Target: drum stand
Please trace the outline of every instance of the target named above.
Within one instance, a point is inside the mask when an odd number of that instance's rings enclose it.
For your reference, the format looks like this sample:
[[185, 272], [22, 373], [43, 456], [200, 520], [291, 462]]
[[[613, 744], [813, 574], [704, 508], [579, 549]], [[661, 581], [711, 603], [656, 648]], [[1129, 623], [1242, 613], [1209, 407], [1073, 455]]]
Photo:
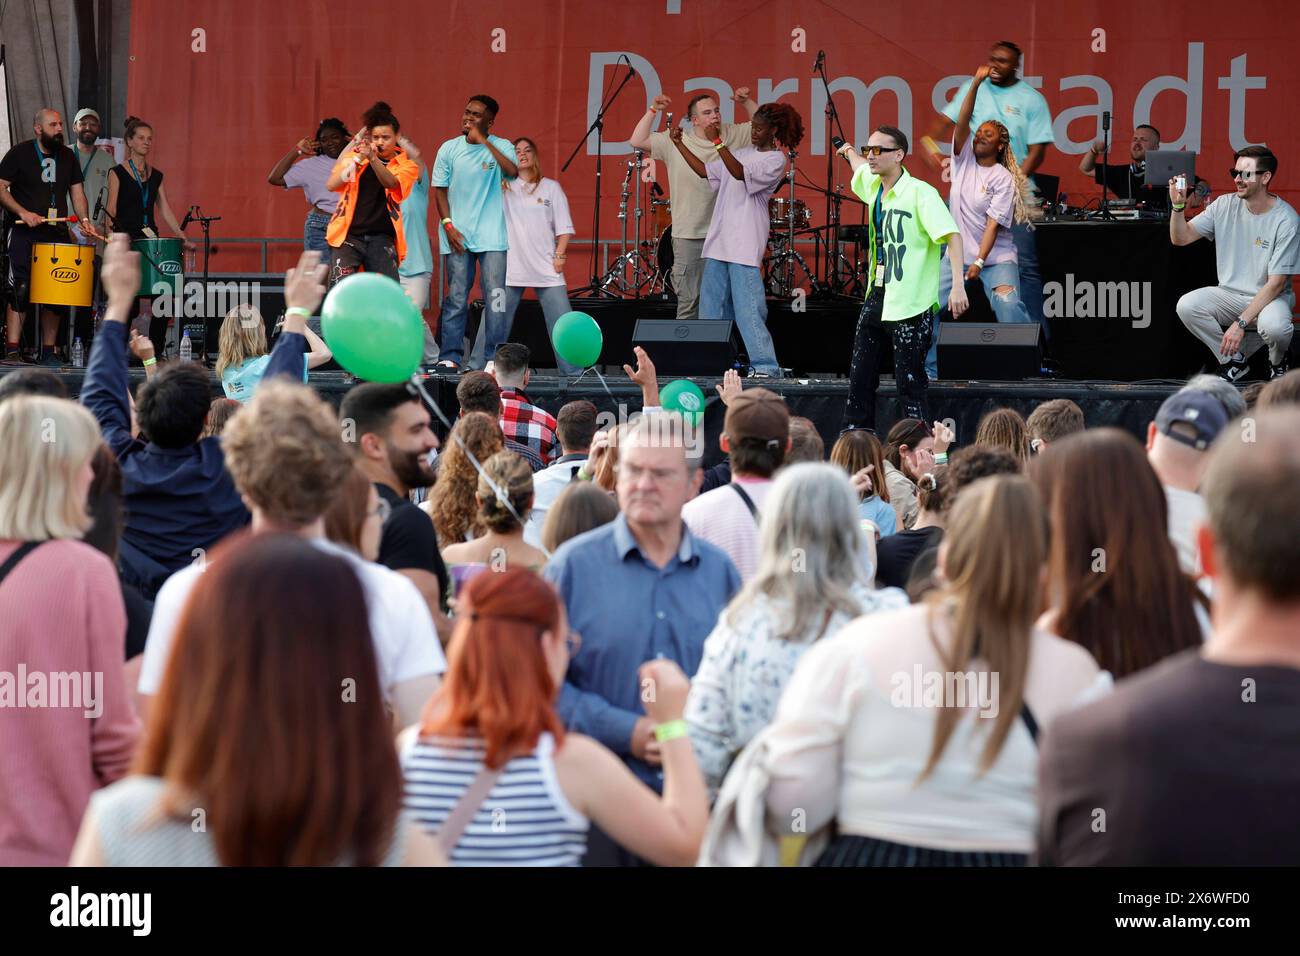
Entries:
[[788, 299], [795, 291], [795, 264], [800, 267], [808, 281], [810, 290], [814, 294], [820, 293], [820, 288], [815, 276], [795, 246], [796, 235], [795, 220], [795, 165], [798, 153], [792, 149], [787, 153], [790, 161], [786, 175], [788, 190], [787, 213], [784, 232], [770, 234], [769, 243], [774, 249], [768, 261], [765, 279], [765, 284], [771, 295]]
[[[622, 225], [621, 254], [611, 265], [604, 276], [600, 278], [598, 287], [601, 292], [615, 291], [622, 295], [631, 295], [639, 298], [642, 287], [648, 282], [653, 284], [657, 270], [644, 250], [641, 238], [643, 213], [642, 202], [643, 187], [641, 177], [643, 150], [637, 148], [634, 152], [634, 159], [626, 162], [627, 170], [621, 191], [618, 218]], [[628, 249], [628, 221], [629, 201], [634, 188], [635, 192], [633, 247]], [[630, 269], [631, 277], [626, 276]]]

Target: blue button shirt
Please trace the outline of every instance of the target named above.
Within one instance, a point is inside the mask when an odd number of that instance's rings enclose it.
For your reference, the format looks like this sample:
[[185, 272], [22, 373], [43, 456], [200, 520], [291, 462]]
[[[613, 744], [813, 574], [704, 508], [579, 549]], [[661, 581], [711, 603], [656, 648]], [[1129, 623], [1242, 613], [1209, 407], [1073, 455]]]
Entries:
[[637, 719], [645, 714], [637, 669], [648, 660], [665, 657], [676, 662], [689, 677], [694, 675], [700, 663], [704, 642], [722, 611], [741, 586], [740, 577], [729, 557], [721, 550], [697, 538], [684, 525], [678, 552], [662, 569], [645, 560], [622, 513], [614, 521], [570, 540], [557, 550], [544, 572], [565, 601], [571, 627], [582, 636], [582, 645], [572, 659], [559, 699], [558, 714], [570, 730], [590, 735], [624, 758], [633, 773], [656, 790], [662, 790], [662, 773], [630, 755], [631, 734]]

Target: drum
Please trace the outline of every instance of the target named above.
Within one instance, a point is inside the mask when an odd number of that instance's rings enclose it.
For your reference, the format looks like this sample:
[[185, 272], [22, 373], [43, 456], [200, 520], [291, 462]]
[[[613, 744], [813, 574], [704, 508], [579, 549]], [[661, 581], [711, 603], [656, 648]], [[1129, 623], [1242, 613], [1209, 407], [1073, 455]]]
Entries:
[[141, 254], [141, 283], [137, 296], [149, 297], [173, 290], [175, 284], [183, 274], [183, 241], [177, 238], [155, 238], [132, 241], [132, 248]]
[[787, 198], [771, 198], [769, 202], [769, 219], [771, 227], [778, 230], [788, 230], [792, 203], [793, 205], [794, 229], [806, 228], [810, 225], [811, 215], [808, 206], [801, 200], [791, 200]]
[[89, 307], [92, 303], [94, 246], [63, 243], [39, 243], [32, 246], [32, 262], [29, 297], [31, 302], [49, 305]]
[[662, 234], [670, 229], [672, 220], [671, 215], [671, 204], [669, 199], [658, 199], [651, 197], [651, 212], [656, 234]]

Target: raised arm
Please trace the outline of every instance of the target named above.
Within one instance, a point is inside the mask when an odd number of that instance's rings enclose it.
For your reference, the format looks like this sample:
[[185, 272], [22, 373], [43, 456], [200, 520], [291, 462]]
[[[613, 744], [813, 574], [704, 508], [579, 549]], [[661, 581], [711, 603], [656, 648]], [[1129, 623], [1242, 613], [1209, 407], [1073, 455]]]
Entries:
[[281, 187], [287, 187], [284, 177], [292, 165], [303, 156], [313, 154], [319, 144], [312, 140], [303, 137], [291, 150], [278, 160], [268, 175], [267, 180], [270, 185]]
[[680, 126], [669, 131], [670, 139], [689, 166], [701, 178], [707, 178], [707, 170], [705, 164], [686, 147], [683, 141], [683, 132]]
[[740, 87], [735, 90], [732, 98], [736, 103], [745, 109], [748, 119], [752, 120], [755, 114], [759, 108], [759, 104], [750, 95], [750, 87]]
[[1185, 214], [1185, 209], [1187, 201], [1187, 189], [1176, 189], [1175, 180], [1171, 178], [1168, 183], [1169, 195], [1171, 203], [1170, 228], [1170, 235], [1171, 243], [1176, 246], [1185, 246], [1203, 237], [1202, 232], [1190, 225]]
[[656, 116], [671, 104], [671, 98], [663, 94], [659, 94], [652, 101], [646, 111], [639, 120], [629, 137], [629, 143], [634, 148], [647, 150], [651, 148], [650, 137]]
[[95, 417], [106, 441], [115, 455], [120, 456], [130, 449], [134, 440], [132, 435], [126, 350], [129, 317], [140, 282], [139, 253], [131, 251], [128, 236], [119, 233], [111, 236], [104, 250], [102, 281], [108, 301], [100, 334], [95, 336], [79, 400]]
[[960, 107], [953, 134], [953, 142], [954, 154], [960, 151], [970, 133], [970, 122], [973, 115], [976, 96], [979, 86], [990, 75], [990, 67], [985, 63], [979, 67], [975, 73]]

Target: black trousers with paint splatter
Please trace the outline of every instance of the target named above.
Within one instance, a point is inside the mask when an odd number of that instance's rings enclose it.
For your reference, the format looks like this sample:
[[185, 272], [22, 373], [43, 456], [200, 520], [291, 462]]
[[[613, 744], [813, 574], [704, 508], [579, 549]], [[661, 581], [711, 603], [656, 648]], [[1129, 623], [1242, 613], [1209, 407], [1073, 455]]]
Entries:
[[857, 325], [850, 369], [850, 388], [842, 427], [875, 429], [876, 413], [876, 395], [879, 384], [879, 371], [886, 340], [892, 340], [895, 374], [901, 405], [901, 417], [913, 417], [928, 422], [927, 392], [928, 380], [925, 370], [925, 361], [932, 335], [930, 311], [902, 320], [884, 322], [882, 318], [884, 295], [882, 289], [874, 288], [862, 306]]

